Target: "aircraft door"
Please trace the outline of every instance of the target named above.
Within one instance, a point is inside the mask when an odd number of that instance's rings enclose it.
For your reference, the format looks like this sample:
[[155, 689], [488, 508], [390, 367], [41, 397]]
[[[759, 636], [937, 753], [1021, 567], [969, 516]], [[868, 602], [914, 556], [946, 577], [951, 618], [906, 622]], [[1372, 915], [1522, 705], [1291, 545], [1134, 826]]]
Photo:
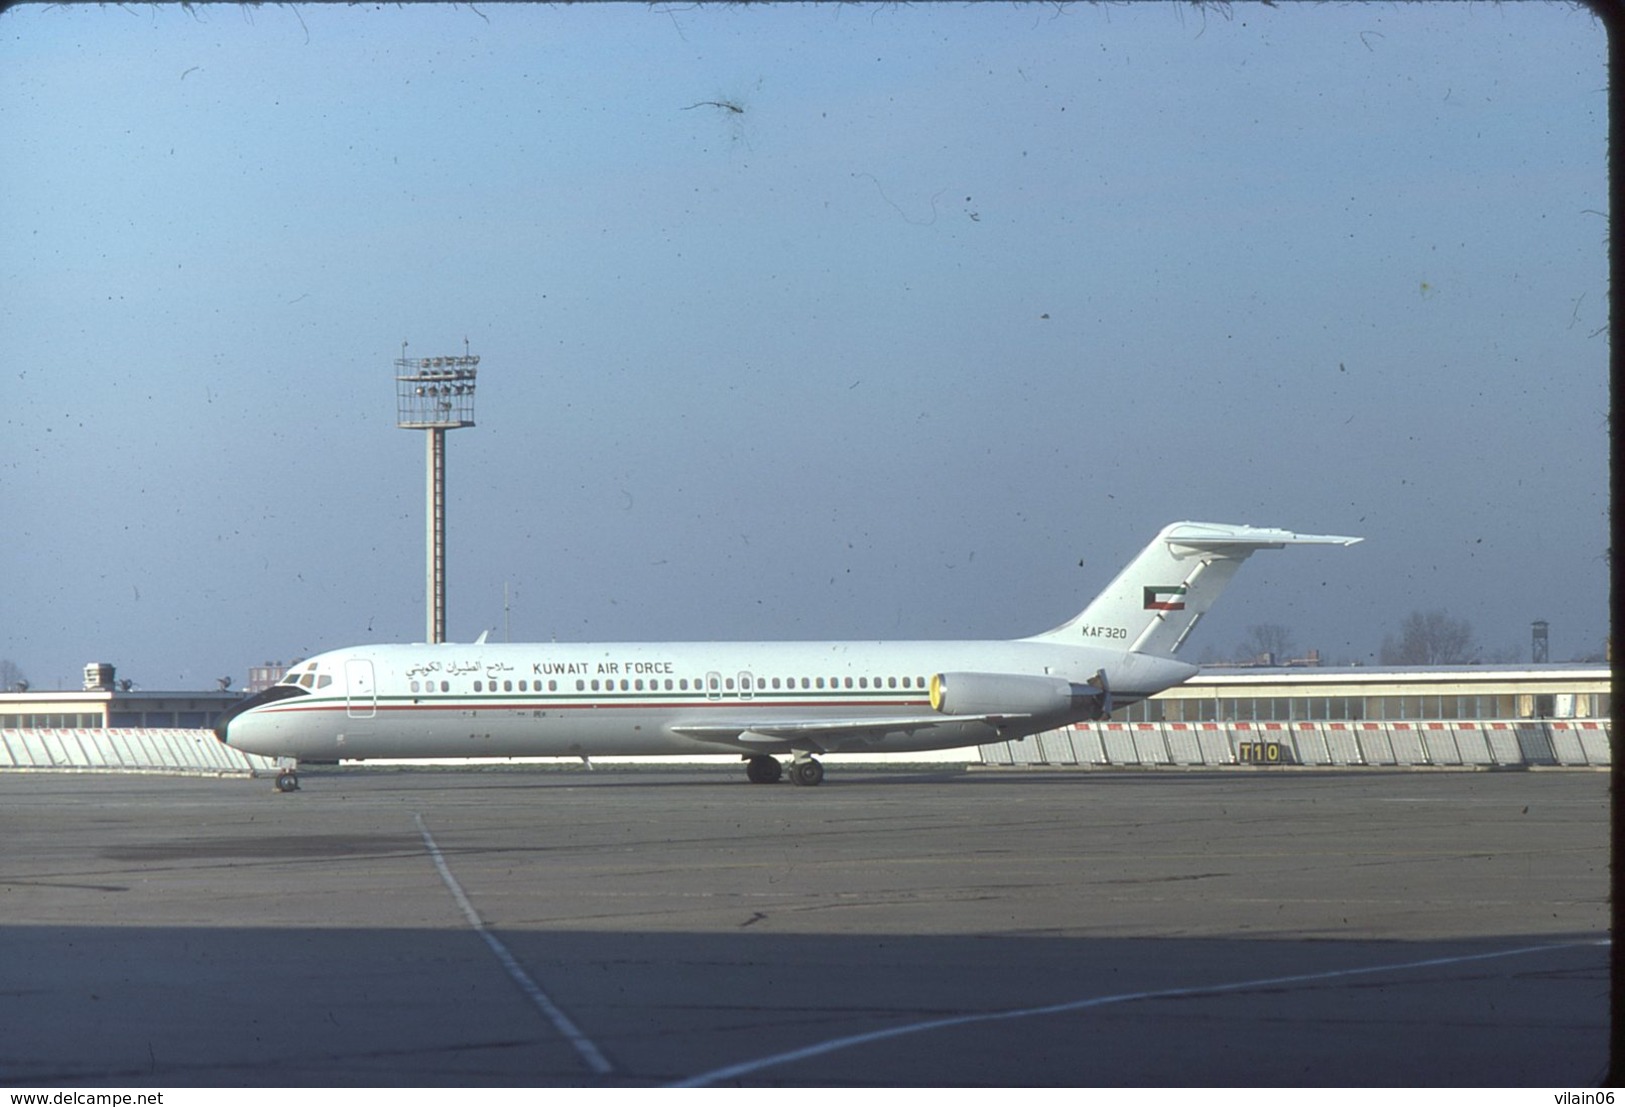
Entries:
[[738, 675], [740, 697], [743, 699], [749, 699], [753, 698], [754, 692], [754, 682], [753, 675], [749, 672], [742, 671]]
[[722, 684], [720, 672], [707, 672], [705, 687], [707, 700], [720, 700], [722, 696]]
[[354, 718], [372, 718], [376, 713], [376, 688], [373, 662], [369, 659], [348, 659], [345, 664], [347, 703], [347, 716]]

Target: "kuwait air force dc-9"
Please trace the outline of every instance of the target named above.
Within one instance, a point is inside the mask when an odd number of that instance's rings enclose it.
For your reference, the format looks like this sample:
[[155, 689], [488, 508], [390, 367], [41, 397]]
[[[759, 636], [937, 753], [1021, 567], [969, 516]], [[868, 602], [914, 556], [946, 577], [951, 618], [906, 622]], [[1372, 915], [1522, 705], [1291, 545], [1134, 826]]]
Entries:
[[796, 785], [817, 785], [825, 775], [816, 755], [840, 752], [919, 752], [1014, 739], [1081, 721], [1096, 720], [1191, 678], [1198, 670], [1175, 655], [1244, 560], [1257, 550], [1308, 544], [1351, 545], [1361, 539], [1237, 525], [1180, 522], [1166, 527], [1083, 612], [1050, 631], [1010, 641], [603, 643], [375, 645], [329, 651], [294, 666], [279, 683], [234, 706], [215, 728], [221, 742], [247, 752], [286, 759], [276, 785], [285, 792], [297, 789], [296, 761], [383, 758], [675, 755], [718, 754], [743, 758], [750, 782], [773, 783], [787, 772]]

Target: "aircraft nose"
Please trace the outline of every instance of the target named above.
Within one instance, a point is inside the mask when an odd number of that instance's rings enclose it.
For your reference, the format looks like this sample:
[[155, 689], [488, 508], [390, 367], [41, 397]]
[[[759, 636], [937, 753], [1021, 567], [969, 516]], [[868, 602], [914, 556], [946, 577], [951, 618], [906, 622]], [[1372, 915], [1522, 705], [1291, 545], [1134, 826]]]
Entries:
[[307, 695], [306, 690], [295, 685], [277, 684], [248, 697], [233, 705], [221, 715], [212, 729], [218, 740], [224, 744], [231, 745], [230, 736], [231, 722], [246, 712], [263, 705], [292, 697]]

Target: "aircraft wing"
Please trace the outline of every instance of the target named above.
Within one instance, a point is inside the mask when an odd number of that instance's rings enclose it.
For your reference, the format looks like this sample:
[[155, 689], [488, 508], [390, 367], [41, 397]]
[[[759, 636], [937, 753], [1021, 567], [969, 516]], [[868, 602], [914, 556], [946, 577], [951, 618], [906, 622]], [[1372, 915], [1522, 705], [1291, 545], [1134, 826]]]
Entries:
[[767, 718], [754, 720], [742, 719], [724, 723], [700, 722], [675, 724], [669, 728], [672, 732], [702, 739], [738, 743], [747, 746], [803, 742], [814, 745], [833, 739], [856, 738], [896, 731], [914, 732], [951, 723], [982, 722], [997, 726], [1011, 720], [1029, 718], [1028, 714], [1002, 713], [974, 715], [947, 715], [941, 714], [802, 719]]

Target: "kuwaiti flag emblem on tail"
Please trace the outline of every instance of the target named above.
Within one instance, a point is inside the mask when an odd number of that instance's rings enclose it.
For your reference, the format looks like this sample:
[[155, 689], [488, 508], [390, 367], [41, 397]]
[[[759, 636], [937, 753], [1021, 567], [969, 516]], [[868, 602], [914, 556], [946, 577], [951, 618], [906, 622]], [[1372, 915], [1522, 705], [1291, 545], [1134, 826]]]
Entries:
[[1183, 598], [1187, 590], [1183, 584], [1178, 586], [1145, 586], [1144, 591], [1144, 609], [1149, 610], [1176, 611], [1185, 609]]

